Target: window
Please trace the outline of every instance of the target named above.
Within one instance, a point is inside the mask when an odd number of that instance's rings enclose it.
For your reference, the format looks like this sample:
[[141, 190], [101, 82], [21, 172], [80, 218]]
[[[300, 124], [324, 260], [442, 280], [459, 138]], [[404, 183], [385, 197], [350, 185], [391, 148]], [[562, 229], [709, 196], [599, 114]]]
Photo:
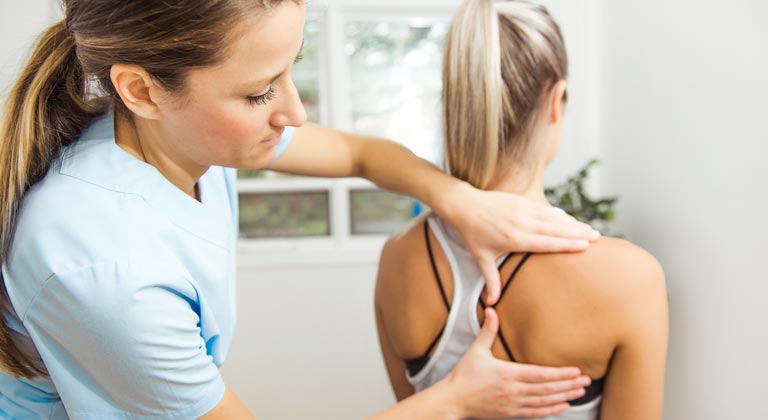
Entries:
[[[302, 60], [294, 67], [293, 78], [308, 114], [308, 120], [351, 132], [378, 136], [398, 141], [418, 155], [435, 163], [440, 162], [440, 109], [442, 44], [448, 29], [449, 14], [429, 17], [423, 13], [361, 13], [332, 6], [308, 11]], [[411, 198], [379, 190], [370, 182], [360, 179], [314, 179], [282, 175], [268, 171], [248, 171], [240, 170], [238, 185], [240, 196], [240, 235], [242, 239], [299, 238], [306, 240], [326, 239], [335, 243], [388, 234], [401, 227], [422, 210], [422, 205]]]
[[345, 41], [344, 50], [350, 73], [350, 96], [352, 128], [357, 133], [381, 136], [399, 141], [420, 156], [436, 163], [439, 159], [440, 146], [439, 125], [441, 85], [441, 56], [442, 46], [448, 27], [447, 22], [431, 22], [423, 19], [380, 21], [356, 19], [345, 24]]

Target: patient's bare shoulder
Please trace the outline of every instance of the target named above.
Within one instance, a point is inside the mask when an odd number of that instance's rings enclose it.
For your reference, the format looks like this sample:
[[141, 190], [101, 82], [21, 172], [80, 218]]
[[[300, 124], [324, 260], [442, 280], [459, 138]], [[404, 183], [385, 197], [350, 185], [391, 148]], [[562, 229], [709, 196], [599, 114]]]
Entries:
[[571, 281], [576, 283], [579, 288], [586, 287], [599, 295], [601, 290], [607, 293], [620, 293], [634, 287], [646, 287], [663, 278], [663, 273], [660, 265], [654, 256], [645, 250], [623, 239], [608, 237], [603, 237], [589, 246], [585, 251], [570, 253], [536, 254], [532, 260], [545, 276], [560, 279], [559, 283]]
[[622, 239], [605, 237], [592, 244], [587, 250], [577, 253], [535, 254], [536, 263], [531, 265], [530, 275], [538, 271], [538, 281], [560, 290], [561, 299], [578, 298], [582, 307], [589, 306], [595, 309], [597, 313], [610, 313], [619, 316], [633, 312], [636, 307], [652, 300], [666, 299], [666, 289], [663, 269], [655, 257], [642, 248]]
[[[531, 363], [561, 366], [575, 365], [594, 378], [604, 376], [613, 351], [625, 341], [632, 330], [659, 324], [653, 320], [657, 315], [662, 316], [666, 301], [663, 272], [657, 260], [650, 253], [625, 240], [605, 237], [600, 239], [583, 252], [571, 253], [533, 254], [522, 266], [510, 285], [498, 309], [502, 328], [518, 361]], [[494, 354], [498, 357], [505, 354], [501, 346], [494, 344]], [[511, 273], [514, 268], [514, 264], [501, 272]]]
[[408, 281], [407, 277], [420, 273], [427, 255], [423, 229], [424, 229], [425, 217], [419, 217], [400, 230], [389, 237], [382, 248], [379, 264], [379, 274], [377, 282], [387, 287], [397, 287], [399, 283]]
[[[384, 246], [380, 257], [375, 296], [375, 303], [378, 314], [390, 337], [393, 347], [401, 358], [406, 359], [421, 356], [444, 322], [447, 314], [429, 258], [424, 233], [425, 217], [420, 217], [388, 239]], [[432, 233], [430, 232], [433, 253], [442, 284], [449, 299], [452, 297], [453, 287], [450, 269], [442, 251]]]
[[664, 288], [664, 275], [662, 267], [654, 256], [642, 248], [624, 239], [604, 237], [589, 247], [580, 258], [574, 258], [573, 264], [578, 267], [585, 277], [581, 281], [587, 282], [587, 288], [597, 294], [602, 290], [612, 298], [633, 298], [644, 289], [653, 288]]

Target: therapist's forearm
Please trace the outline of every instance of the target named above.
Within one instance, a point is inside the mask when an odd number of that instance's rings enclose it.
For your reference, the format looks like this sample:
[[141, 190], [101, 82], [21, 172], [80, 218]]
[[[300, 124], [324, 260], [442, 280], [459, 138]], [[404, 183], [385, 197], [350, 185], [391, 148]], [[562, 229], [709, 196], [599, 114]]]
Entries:
[[391, 141], [361, 137], [360, 140], [363, 145], [361, 149], [357, 176], [363, 177], [388, 190], [415, 197], [429, 206], [445, 217], [450, 210], [446, 200], [448, 195], [464, 189], [472, 189], [470, 185], [447, 174], [425, 160], [420, 158], [406, 148]]
[[446, 174], [428, 162], [420, 158], [404, 147], [392, 141], [348, 133], [315, 124], [308, 123], [301, 127], [297, 128], [292, 142], [280, 157], [268, 165], [268, 169], [305, 176], [334, 177], [363, 177], [385, 189], [415, 197], [425, 203], [446, 219], [451, 220], [453, 208], [449, 200], [462, 197], [464, 192], [473, 190], [471, 186]]
[[462, 417], [459, 413], [458, 407], [455, 406], [456, 398], [452, 398], [447, 387], [448, 385], [443, 382], [439, 383], [421, 392], [409, 397], [392, 407], [381, 413], [366, 418], [363, 420], [394, 420], [423, 419], [446, 420], [457, 420]]

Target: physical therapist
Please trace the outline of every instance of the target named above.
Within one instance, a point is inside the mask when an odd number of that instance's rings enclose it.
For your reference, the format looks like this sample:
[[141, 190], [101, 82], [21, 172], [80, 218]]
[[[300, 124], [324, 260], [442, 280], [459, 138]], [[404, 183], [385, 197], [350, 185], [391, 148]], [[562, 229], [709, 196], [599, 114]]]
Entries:
[[[494, 259], [505, 250], [576, 251], [585, 248], [596, 233], [569, 217], [510, 194], [480, 191], [445, 174], [393, 142], [347, 134], [308, 123], [290, 74], [301, 51], [305, 10], [300, 0], [63, 0], [65, 18], [45, 31], [11, 92], [2, 119], [0, 149], [2, 289], [0, 295], [0, 417], [16, 419], [229, 419], [254, 418], [245, 405], [224, 382], [218, 368], [226, 359], [235, 325], [237, 209], [234, 168], [266, 168], [301, 175], [331, 177], [363, 176], [384, 188], [417, 197], [454, 225], [483, 266], [492, 302], [500, 293]], [[564, 410], [568, 401], [580, 395], [588, 380], [577, 369], [529, 366], [497, 361], [488, 351], [498, 325], [492, 311], [481, 336], [452, 374], [440, 384], [373, 417], [382, 419], [540, 416]]]

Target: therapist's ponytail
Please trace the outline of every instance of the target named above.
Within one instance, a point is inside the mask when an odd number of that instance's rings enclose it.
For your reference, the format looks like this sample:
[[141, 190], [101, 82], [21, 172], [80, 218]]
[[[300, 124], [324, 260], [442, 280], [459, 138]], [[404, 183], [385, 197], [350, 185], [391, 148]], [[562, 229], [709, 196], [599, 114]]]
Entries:
[[[100, 110], [87, 106], [84, 99], [85, 85], [83, 71], [76, 55], [75, 43], [63, 19], [45, 31], [38, 41], [27, 64], [9, 95], [3, 115], [0, 142], [0, 210], [0, 254], [5, 264], [14, 228], [14, 222], [22, 196], [29, 187], [43, 176], [62, 146], [76, 138]], [[4, 317], [0, 321], [0, 367], [16, 376], [33, 377], [45, 374], [38, 364], [34, 364], [21, 352], [12, 336], [14, 332], [10, 330]], [[10, 301], [3, 281], [0, 297], [1, 314], [9, 310]]]
[[[0, 135], [0, 255], [4, 273], [14, 271], [8, 265], [14, 251], [11, 247], [16, 216], [24, 193], [45, 175], [63, 147], [77, 139], [82, 131], [99, 115], [111, 109], [132, 121], [132, 116], [118, 96], [111, 80], [111, 69], [113, 64], [128, 64], [143, 67], [158, 85], [171, 93], [184, 96], [187, 73], [192, 70], [216, 65], [226, 58], [234, 40], [242, 34], [246, 24], [258, 24], [258, 18], [269, 9], [287, 1], [300, 4], [303, 0], [62, 0], [65, 18], [45, 31], [39, 39], [29, 60], [11, 91], [4, 110]], [[3, 278], [0, 289], [0, 368], [18, 377], [33, 378], [47, 375], [43, 366], [16, 342], [17, 333], [9, 327], [6, 316], [14, 310]]]

